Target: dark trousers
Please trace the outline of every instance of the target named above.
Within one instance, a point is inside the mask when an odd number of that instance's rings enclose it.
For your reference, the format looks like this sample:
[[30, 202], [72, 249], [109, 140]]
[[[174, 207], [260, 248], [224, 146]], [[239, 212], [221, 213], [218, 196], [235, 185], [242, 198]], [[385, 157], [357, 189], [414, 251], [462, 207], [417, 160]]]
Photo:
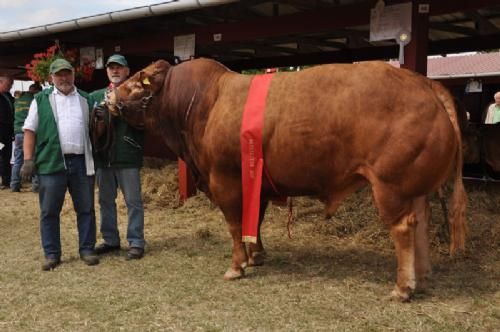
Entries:
[[1, 137], [0, 142], [5, 145], [0, 151], [0, 175], [2, 179], [2, 185], [5, 186], [10, 187], [11, 171], [11, 166], [10, 161], [12, 153], [12, 142], [11, 137]]

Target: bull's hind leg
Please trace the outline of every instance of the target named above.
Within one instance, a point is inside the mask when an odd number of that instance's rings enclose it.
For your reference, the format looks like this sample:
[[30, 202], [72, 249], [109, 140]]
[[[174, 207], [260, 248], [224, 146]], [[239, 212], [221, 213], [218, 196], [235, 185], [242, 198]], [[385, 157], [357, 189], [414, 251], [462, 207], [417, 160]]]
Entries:
[[429, 276], [431, 272], [431, 267], [429, 253], [429, 245], [428, 226], [431, 214], [430, 207], [426, 197], [422, 196], [414, 200], [413, 208], [417, 221], [415, 239], [416, 244], [415, 259], [415, 268], [417, 283], [417, 290], [422, 291], [426, 288]]
[[415, 236], [416, 220], [414, 212], [410, 212], [402, 216], [397, 223], [392, 225], [390, 229], [390, 233], [394, 241], [398, 264], [396, 285], [394, 289], [391, 293], [391, 297], [396, 300], [405, 301], [409, 300], [416, 287], [415, 266]]
[[257, 243], [248, 243], [248, 266], [258, 266], [263, 265], [266, 257], [266, 253], [262, 243], [261, 236], [261, 227], [264, 217], [266, 209], [268, 205], [268, 201], [262, 201], [261, 204], [259, 214], [259, 221], [257, 237]]
[[425, 288], [431, 268], [429, 254], [428, 223], [430, 216], [430, 208], [425, 195], [412, 200], [412, 212], [405, 215], [395, 224], [391, 226], [391, 234], [395, 244], [398, 261], [398, 274], [396, 287], [390, 295], [395, 299], [403, 301], [407, 301], [418, 286], [419, 291]]
[[408, 301], [416, 288], [415, 265], [415, 238], [417, 221], [414, 213], [412, 209], [412, 201], [404, 200], [399, 197], [396, 193], [389, 191], [384, 188], [372, 186], [375, 201], [381, 217], [390, 227], [390, 233], [394, 243], [397, 259], [398, 266], [397, 271], [397, 281], [394, 289], [391, 293], [391, 298], [400, 301]]

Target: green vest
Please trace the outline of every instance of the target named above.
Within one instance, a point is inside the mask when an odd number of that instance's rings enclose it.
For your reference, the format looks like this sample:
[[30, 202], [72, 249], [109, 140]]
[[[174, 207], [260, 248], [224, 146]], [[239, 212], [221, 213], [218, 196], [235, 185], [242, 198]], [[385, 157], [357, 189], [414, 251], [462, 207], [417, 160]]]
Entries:
[[[108, 167], [117, 168], [140, 168], [143, 164], [144, 138], [144, 131], [136, 129], [130, 126], [120, 117], [114, 117], [112, 118], [114, 130], [112, 146], [106, 151], [94, 152], [94, 161], [97, 168], [104, 168]], [[90, 95], [97, 103], [101, 103], [105, 98], [106, 88], [92, 92]], [[106, 138], [101, 138], [101, 143]]]
[[23, 133], [22, 127], [26, 118], [27, 117], [30, 105], [34, 97], [32, 93], [28, 92], [24, 92], [15, 102], [14, 107], [15, 107], [14, 126], [14, 133], [19, 134]]
[[[57, 126], [52, 108], [50, 104], [49, 97], [55, 89], [52, 87], [36, 94], [35, 99], [37, 103], [39, 123], [36, 133], [35, 158], [35, 165], [39, 174], [49, 174], [65, 170], [64, 159], [60, 144]], [[78, 93], [87, 100], [88, 105], [90, 110], [92, 107], [92, 100], [88, 95], [88, 94], [78, 89]]]

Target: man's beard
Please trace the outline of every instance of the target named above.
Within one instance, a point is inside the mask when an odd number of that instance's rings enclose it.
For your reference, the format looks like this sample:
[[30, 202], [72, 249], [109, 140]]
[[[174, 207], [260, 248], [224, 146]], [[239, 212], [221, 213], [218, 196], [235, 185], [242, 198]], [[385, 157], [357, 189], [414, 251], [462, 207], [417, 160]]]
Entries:
[[111, 77], [110, 80], [111, 83], [115, 84], [119, 84], [123, 82], [123, 79], [120, 77]]
[[72, 91], [73, 89], [73, 84], [69, 82], [62, 82], [57, 85], [56, 84], [56, 88], [60, 91], [64, 93], [68, 93]]

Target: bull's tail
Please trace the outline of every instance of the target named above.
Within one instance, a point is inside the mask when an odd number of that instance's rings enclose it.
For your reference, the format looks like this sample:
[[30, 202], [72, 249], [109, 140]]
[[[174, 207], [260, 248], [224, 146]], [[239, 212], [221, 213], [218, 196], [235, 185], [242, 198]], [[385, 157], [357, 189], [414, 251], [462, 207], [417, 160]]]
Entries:
[[458, 145], [455, 155], [454, 186], [449, 204], [448, 219], [450, 231], [450, 253], [452, 254], [458, 249], [462, 250], [465, 248], [466, 224], [466, 218], [465, 214], [467, 202], [467, 198], [462, 179], [463, 155], [461, 134], [459, 126], [458, 119], [453, 99], [447, 90], [439, 82], [431, 81], [431, 86], [436, 95], [443, 105], [447, 112], [455, 132]]

